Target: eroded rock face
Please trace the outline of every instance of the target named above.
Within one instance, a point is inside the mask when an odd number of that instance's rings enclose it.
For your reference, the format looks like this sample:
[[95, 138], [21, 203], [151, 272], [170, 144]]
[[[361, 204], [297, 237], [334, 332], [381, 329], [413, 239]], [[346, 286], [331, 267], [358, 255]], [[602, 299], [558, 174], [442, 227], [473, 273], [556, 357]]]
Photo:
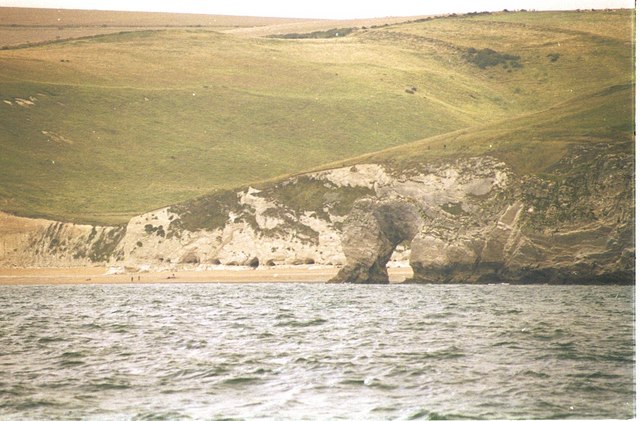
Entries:
[[103, 264], [111, 258], [117, 258], [118, 254], [116, 249], [125, 234], [125, 226], [111, 227], [105, 227], [58, 222], [42, 219], [23, 218], [0, 213], [0, 266], [39, 267], [90, 266]]
[[342, 246], [347, 258], [347, 263], [333, 279], [328, 282], [335, 283], [389, 283], [386, 265], [395, 249], [403, 241], [409, 242], [415, 237], [421, 224], [421, 219], [418, 207], [409, 200], [401, 198], [382, 200], [366, 198], [355, 203], [352, 211], [345, 223]]
[[[517, 177], [502, 164], [489, 158], [471, 159], [429, 169], [419, 175], [391, 183], [382, 189], [386, 195], [395, 195], [396, 199], [389, 200], [383, 196], [356, 204], [343, 231], [343, 246], [348, 263], [331, 282], [377, 283], [388, 282], [384, 266], [397, 240], [411, 240], [410, 263], [415, 276], [406, 282], [423, 283], [484, 283], [495, 282], [530, 283], [631, 283], [635, 281], [634, 207], [633, 156], [625, 145], [598, 144], [573, 148], [547, 178], [531, 176]], [[406, 235], [390, 221], [397, 220], [400, 227], [410, 213], [411, 225]], [[380, 223], [380, 209], [384, 209], [384, 220], [388, 224]]]
[[[506, 205], [505, 198], [509, 189], [509, 182], [513, 177], [504, 164], [490, 157], [483, 157], [457, 161], [452, 163], [426, 166], [419, 170], [399, 175], [378, 186], [378, 198], [357, 203], [345, 224], [343, 231], [343, 247], [348, 263], [331, 282], [388, 283], [388, 276], [385, 268], [391, 254], [397, 245], [404, 241], [410, 244], [411, 254], [411, 264], [418, 277], [422, 268], [437, 269], [444, 276], [450, 276], [452, 262], [461, 267], [478, 268], [479, 257], [485, 247], [487, 227], [496, 226], [499, 213]], [[501, 234], [501, 226], [494, 235]], [[503, 256], [494, 256], [498, 261]], [[513, 211], [504, 217], [513, 215]]]
[[633, 282], [635, 277], [634, 162], [632, 144], [578, 144], [544, 176], [519, 176], [503, 162], [488, 156], [419, 164], [411, 168], [392, 168], [377, 164], [364, 164], [306, 174], [265, 186], [225, 192], [133, 217], [125, 227], [101, 227], [22, 218], [0, 214], [0, 266], [73, 266], [105, 264], [150, 270], [174, 269], [177, 264], [202, 269], [217, 265], [293, 265], [297, 264], [344, 265], [332, 282], [388, 283], [386, 265], [395, 249], [403, 250], [392, 257], [396, 264], [409, 262], [415, 274], [409, 282], [556, 282]]

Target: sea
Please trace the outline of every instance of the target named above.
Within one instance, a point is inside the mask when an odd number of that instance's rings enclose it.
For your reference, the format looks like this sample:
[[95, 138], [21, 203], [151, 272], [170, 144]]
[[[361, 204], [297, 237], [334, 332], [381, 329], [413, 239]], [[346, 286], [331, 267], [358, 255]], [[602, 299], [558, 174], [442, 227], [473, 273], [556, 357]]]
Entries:
[[627, 419], [636, 417], [635, 338], [635, 290], [633, 286], [469, 285], [339, 285], [292, 283], [216, 284], [180, 284], [0, 286], [0, 420], [44, 419], [48, 420], [265, 419], [285, 420], [544, 419]]

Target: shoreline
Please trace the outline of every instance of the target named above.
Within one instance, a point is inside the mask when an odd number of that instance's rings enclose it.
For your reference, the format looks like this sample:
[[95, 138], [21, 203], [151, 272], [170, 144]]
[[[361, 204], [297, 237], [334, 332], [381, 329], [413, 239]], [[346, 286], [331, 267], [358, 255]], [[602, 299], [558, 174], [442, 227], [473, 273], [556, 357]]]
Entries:
[[[157, 271], [113, 274], [109, 274], [106, 267], [46, 268], [0, 268], [0, 286], [7, 285], [46, 285], [109, 284], [208, 283], [325, 283], [338, 273], [339, 268], [328, 266], [306, 265], [290, 267], [261, 267], [254, 269], [242, 267], [224, 268], [203, 271], [193, 270]], [[389, 267], [388, 272], [391, 283], [399, 283], [412, 276], [412, 269], [408, 267]]]

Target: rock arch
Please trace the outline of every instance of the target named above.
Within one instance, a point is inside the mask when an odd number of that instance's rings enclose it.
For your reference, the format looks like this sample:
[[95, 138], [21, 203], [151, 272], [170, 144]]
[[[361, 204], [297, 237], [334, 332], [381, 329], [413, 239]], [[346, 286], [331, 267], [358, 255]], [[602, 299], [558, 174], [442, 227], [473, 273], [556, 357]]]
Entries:
[[343, 250], [347, 259], [347, 263], [329, 283], [343, 283], [384, 284], [389, 283], [389, 279], [386, 265], [397, 246], [404, 241], [411, 241], [417, 234], [422, 224], [422, 219], [419, 207], [407, 198], [397, 198], [384, 200], [365, 198], [356, 202], [345, 223], [342, 242]]

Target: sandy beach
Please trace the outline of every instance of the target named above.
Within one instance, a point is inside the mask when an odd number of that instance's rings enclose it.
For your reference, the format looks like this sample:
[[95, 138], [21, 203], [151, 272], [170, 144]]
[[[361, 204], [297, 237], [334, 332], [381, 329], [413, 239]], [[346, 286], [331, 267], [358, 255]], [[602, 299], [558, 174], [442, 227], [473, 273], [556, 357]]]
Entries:
[[[260, 267], [256, 269], [241, 267], [223, 267], [219, 269], [203, 271], [192, 270], [115, 274], [108, 274], [107, 267], [47, 268], [0, 268], [0, 285], [40, 285], [73, 284], [119, 284], [142, 283], [324, 283], [335, 275], [339, 269], [335, 267], [326, 266], [304, 265], [305, 266], [271, 267]], [[412, 271], [410, 267], [388, 268], [391, 283], [397, 283], [412, 275]]]

